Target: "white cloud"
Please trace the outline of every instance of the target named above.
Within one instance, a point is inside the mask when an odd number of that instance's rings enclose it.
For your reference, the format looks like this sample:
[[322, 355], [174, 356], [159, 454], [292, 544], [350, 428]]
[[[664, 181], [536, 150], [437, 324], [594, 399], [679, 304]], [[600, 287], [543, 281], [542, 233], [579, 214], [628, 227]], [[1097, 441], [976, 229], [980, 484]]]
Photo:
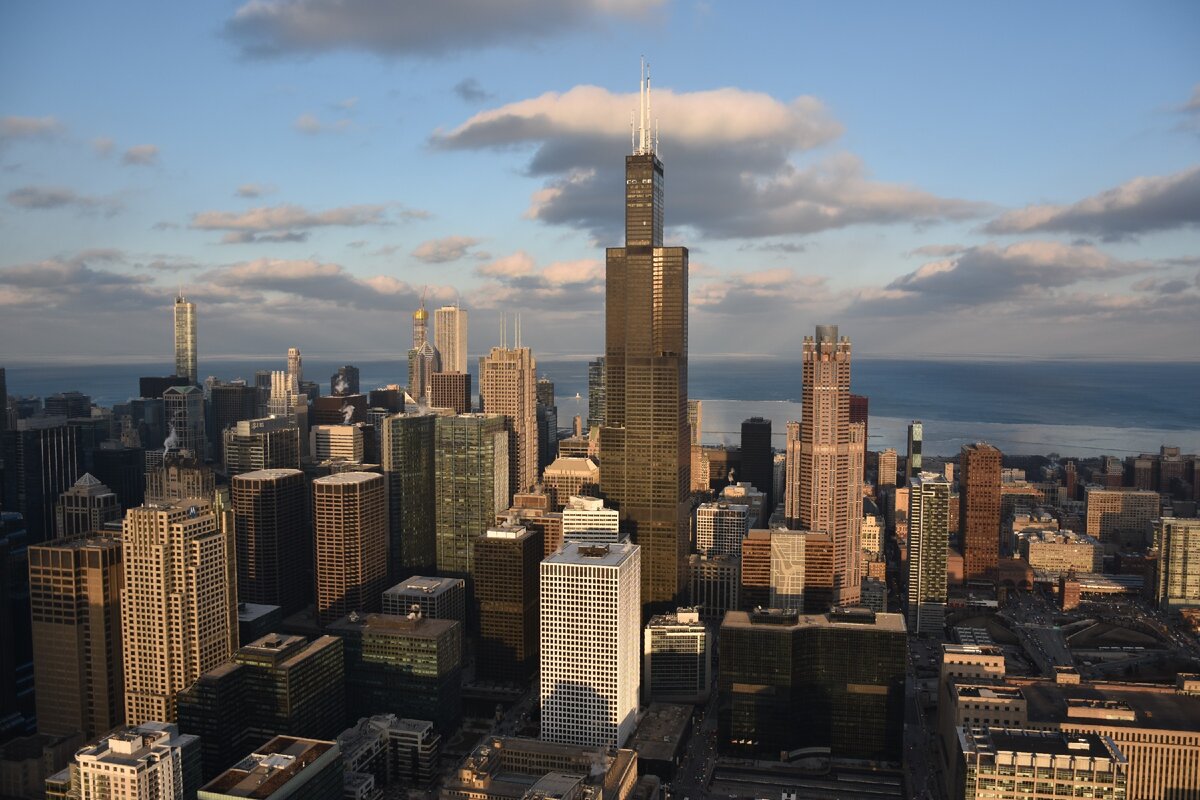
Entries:
[[479, 243], [480, 239], [464, 236], [450, 236], [423, 242], [413, 250], [412, 255], [417, 259], [426, 263], [446, 263], [462, 259], [470, 249]]
[[160, 152], [158, 146], [151, 144], [142, 144], [133, 146], [127, 149], [122, 156], [122, 163], [126, 165], [137, 166], [151, 166], [158, 162]]
[[[194, 214], [189, 227], [202, 230], [227, 231], [225, 243], [303, 241], [307, 230], [318, 227], [356, 227], [368, 225], [383, 225], [391, 222], [387, 204], [363, 204], [330, 209], [323, 211], [311, 211], [300, 206], [286, 204], [277, 206], [255, 208], [240, 212], [228, 211], [207, 211]], [[402, 219], [420, 219], [428, 216], [428, 212], [401, 208], [395, 215]]]
[[11, 191], [5, 196], [10, 205], [25, 210], [51, 210], [63, 208], [72, 208], [85, 212], [95, 212], [110, 216], [121, 210], [121, 203], [115, 199], [83, 195], [65, 187], [45, 186], [24, 186]]
[[292, 123], [295, 129], [303, 133], [313, 135], [325, 133], [339, 133], [348, 130], [351, 125], [351, 121], [347, 119], [340, 119], [330, 123], [324, 122], [312, 113], [303, 113]]
[[51, 138], [62, 132], [62, 124], [53, 116], [38, 117], [20, 116], [5, 116], [0, 118], [0, 144], [19, 139], [42, 139]]

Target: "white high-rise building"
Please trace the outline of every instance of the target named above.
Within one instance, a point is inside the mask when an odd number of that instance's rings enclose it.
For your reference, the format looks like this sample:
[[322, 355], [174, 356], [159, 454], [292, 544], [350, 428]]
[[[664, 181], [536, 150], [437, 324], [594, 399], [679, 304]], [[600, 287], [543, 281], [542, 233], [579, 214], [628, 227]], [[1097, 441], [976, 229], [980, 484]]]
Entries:
[[910, 633], [930, 633], [938, 636], [942, 633], [947, 599], [947, 553], [949, 534], [949, 506], [950, 484], [943, 475], [927, 472], [922, 472], [910, 480], [909, 495], [907, 620]]
[[468, 339], [468, 311], [457, 306], [445, 306], [436, 310], [434, 319], [435, 337], [435, 348], [441, 356], [441, 371], [466, 373], [468, 369], [467, 353]]
[[76, 798], [105, 798], [109, 800], [176, 800], [184, 797], [184, 748], [197, 749], [198, 744], [196, 736], [179, 734], [177, 725], [152, 722], [135, 727], [118, 729], [76, 753], [72, 782]]
[[362, 462], [364, 457], [364, 440], [362, 428], [358, 425], [316, 425], [310, 429], [310, 452], [313, 458], [320, 461], [331, 459], [340, 459], [356, 462]]
[[568, 500], [562, 512], [563, 539], [592, 543], [617, 542], [621, 537], [619, 530], [619, 513], [616, 509], [606, 508], [603, 500], [594, 497], [572, 495]]
[[696, 510], [696, 551], [704, 555], [740, 555], [742, 539], [748, 534], [751, 526], [750, 506], [723, 502], [702, 503]]
[[195, 304], [186, 300], [181, 290], [175, 300], [174, 309], [175, 374], [188, 380], [189, 384], [196, 385], [198, 376], [197, 357], [197, 337], [196, 308]]
[[770, 607], [795, 611], [804, 613], [804, 597], [806, 553], [805, 549], [807, 532], [775, 530], [770, 533]]
[[588, 746], [623, 746], [635, 727], [640, 684], [641, 548], [626, 542], [603, 545], [586, 545], [569, 541], [540, 563], [541, 610], [540, 623], [541, 674], [540, 678], [541, 738], [547, 741]]

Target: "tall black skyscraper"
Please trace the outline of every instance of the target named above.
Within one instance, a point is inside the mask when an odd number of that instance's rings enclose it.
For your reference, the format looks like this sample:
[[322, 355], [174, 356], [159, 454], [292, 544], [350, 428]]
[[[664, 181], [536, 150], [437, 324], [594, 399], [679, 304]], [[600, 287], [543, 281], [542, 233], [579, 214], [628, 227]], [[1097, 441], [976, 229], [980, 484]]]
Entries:
[[642, 76], [640, 141], [634, 153], [626, 157], [625, 246], [606, 250], [606, 423], [601, 429], [601, 492], [620, 512], [622, 521], [642, 549], [642, 603], [651, 610], [674, 610], [684, 591], [689, 520], [690, 442], [687, 420], [687, 359], [688, 249], [663, 246], [664, 171], [649, 130], [649, 81]]
[[45, 417], [20, 420], [16, 429], [3, 433], [4, 489], [4, 509], [20, 512], [24, 518], [30, 545], [54, 538], [54, 508], [61, 494], [72, 486], [82, 473], [76, 429], [67, 424], [64, 417]]
[[600, 426], [604, 424], [604, 417], [606, 405], [605, 358], [602, 356], [588, 363], [588, 414], [587, 425], [589, 429], [594, 426]]
[[774, 506], [773, 478], [774, 474], [774, 456], [772, 448], [772, 424], [770, 420], [759, 417], [753, 417], [743, 421], [741, 425], [741, 456], [742, 466], [738, 480], [750, 483], [766, 496], [766, 507], [764, 516], [768, 519]]

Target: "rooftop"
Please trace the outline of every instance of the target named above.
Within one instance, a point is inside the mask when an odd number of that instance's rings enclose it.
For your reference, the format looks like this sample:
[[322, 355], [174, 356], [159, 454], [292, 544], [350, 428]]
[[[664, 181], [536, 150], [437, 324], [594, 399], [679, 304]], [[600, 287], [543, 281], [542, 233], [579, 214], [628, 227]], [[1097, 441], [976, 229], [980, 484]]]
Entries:
[[660, 703], [652, 703], [645, 712], [630, 741], [629, 747], [637, 752], [640, 758], [658, 761], [674, 761], [678, 750], [686, 734], [693, 708], [689, 705], [683, 705]]
[[330, 624], [328, 628], [333, 634], [348, 633], [375, 633], [416, 636], [428, 638], [436, 638], [459, 623], [455, 620], [440, 619], [422, 616], [413, 618], [406, 616], [382, 614], [372, 614], [362, 615], [353, 613]]
[[[1128, 684], [1105, 684], [1099, 683], [1057, 684], [1047, 681], [1010, 679], [1010, 683], [1019, 685], [1028, 702], [1029, 723], [1061, 722], [1079, 714], [1078, 710], [1090, 705], [1099, 718], [1091, 717], [1092, 723], [1101, 723], [1106, 726], [1200, 732], [1200, 697], [1177, 692], [1174, 687]], [[1113, 713], [1103, 714], [1106, 705]], [[1071, 715], [1071, 707], [1078, 709]]]
[[967, 737], [975, 752], [987, 751], [1058, 756], [1067, 756], [1105, 759], [1120, 757], [1100, 735], [1089, 733], [1066, 733], [1055, 731], [1038, 731], [1013, 729], [988, 728], [984, 729], [973, 729]]
[[569, 540], [564, 542], [562, 548], [544, 559], [542, 563], [551, 565], [558, 564], [615, 567], [623, 563], [637, 551], [637, 546], [627, 542], [618, 542], [599, 545], [591, 545]]
[[335, 742], [277, 736], [255, 752], [224, 772], [202, 787], [201, 792], [214, 793], [241, 798], [268, 798], [292, 781], [328, 751], [336, 747]]
[[330, 485], [363, 484], [376, 480], [382, 481], [382, 476], [377, 473], [373, 473], [354, 471], [341, 472], [318, 478], [313, 481], [314, 485]]
[[896, 613], [877, 613], [864, 609], [843, 609], [824, 614], [805, 615], [779, 609], [760, 609], [751, 612], [737, 611], [727, 612], [721, 625], [721, 629], [769, 625], [785, 628], [816, 628], [863, 629], [902, 633], [906, 630], [903, 615]]
[[247, 472], [233, 476], [232, 480], [236, 482], [255, 481], [270, 481], [295, 475], [303, 475], [303, 471], [296, 469], [281, 468], [277, 469], [266, 469]]
[[386, 590], [385, 594], [391, 595], [396, 594], [412, 595], [410, 594], [439, 595], [457, 588], [464, 588], [464, 580], [457, 578], [429, 577], [416, 575], [407, 579]]

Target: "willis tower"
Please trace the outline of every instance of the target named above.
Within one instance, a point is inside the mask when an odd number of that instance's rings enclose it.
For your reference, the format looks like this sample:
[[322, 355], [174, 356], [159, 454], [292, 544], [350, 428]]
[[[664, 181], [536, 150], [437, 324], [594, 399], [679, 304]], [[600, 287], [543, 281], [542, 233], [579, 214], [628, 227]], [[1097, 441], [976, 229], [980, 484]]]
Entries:
[[687, 418], [688, 249], [663, 246], [664, 172], [649, 125], [650, 80], [644, 66], [640, 87], [640, 127], [632, 154], [626, 157], [625, 246], [606, 250], [606, 421], [600, 432], [601, 492], [621, 514], [622, 525], [642, 549], [642, 603], [645, 614], [674, 609], [685, 594], [690, 492], [690, 442]]

